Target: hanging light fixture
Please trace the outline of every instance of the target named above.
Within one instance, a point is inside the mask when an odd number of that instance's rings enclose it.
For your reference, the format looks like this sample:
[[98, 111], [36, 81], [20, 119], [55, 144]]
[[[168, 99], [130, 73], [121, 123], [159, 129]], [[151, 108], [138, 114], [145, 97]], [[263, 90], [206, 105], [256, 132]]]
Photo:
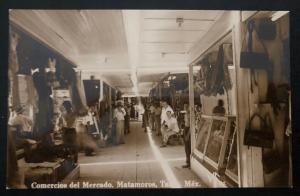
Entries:
[[176, 20], [176, 24], [177, 22], [179, 29], [181, 27], [184, 21], [184, 19], [180, 17], [177, 17]]

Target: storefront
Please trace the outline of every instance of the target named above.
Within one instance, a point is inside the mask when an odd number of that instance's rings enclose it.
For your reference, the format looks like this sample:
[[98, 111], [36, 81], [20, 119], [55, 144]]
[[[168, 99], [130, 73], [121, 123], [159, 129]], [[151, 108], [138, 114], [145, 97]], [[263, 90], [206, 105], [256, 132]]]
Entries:
[[[289, 63], [286, 59], [290, 58], [286, 48], [289, 42], [289, 18], [288, 14], [276, 19], [273, 17], [281, 13], [262, 11], [258, 12], [238, 11], [232, 11], [223, 14], [222, 19], [213, 26], [211, 30], [214, 33], [202, 38], [207, 40], [205, 45], [198, 46], [192, 62], [189, 66], [189, 81], [190, 111], [194, 111], [191, 115], [192, 151], [192, 169], [211, 187], [258, 187], [281, 186], [291, 186], [291, 178], [290, 173], [291, 169], [290, 132], [288, 128], [289, 119], [288, 110], [290, 104], [288, 96], [289, 92]], [[271, 70], [264, 67], [258, 67], [259, 61], [252, 63], [244, 63], [252, 60], [245, 56], [250, 42], [253, 42], [253, 50], [257, 52], [261, 46], [260, 52], [268, 58], [273, 66]], [[218, 100], [223, 100], [223, 109], [226, 115], [222, 115], [214, 113], [214, 107], [218, 105]], [[200, 93], [202, 107], [200, 112], [197, 108], [194, 99], [196, 93]], [[254, 34], [247, 29], [252, 21], [256, 24]], [[252, 133], [256, 130], [266, 131], [266, 129], [271, 131], [266, 133]], [[253, 123], [258, 115], [263, 120]], [[268, 31], [264, 31], [264, 25], [268, 25]], [[255, 141], [251, 141], [251, 137], [259, 137]], [[259, 123], [265, 123], [266, 125], [259, 126]]]
[[[12, 23], [10, 27], [10, 33], [11, 37], [9, 59], [9, 93], [8, 102], [10, 110], [9, 113], [9, 139], [8, 143], [13, 146], [8, 155], [10, 161], [15, 160], [16, 163], [15, 168], [8, 169], [8, 175], [12, 176], [12, 181], [8, 180], [8, 185], [14, 187], [15, 180], [19, 180], [23, 184], [30, 188], [32, 182], [39, 183], [67, 183], [79, 177], [80, 169], [76, 159], [78, 152], [67, 153], [65, 146], [66, 136], [58, 125], [63, 111], [62, 107], [67, 104], [78, 118], [79, 123], [90, 107], [95, 107], [98, 119], [95, 119], [98, 136], [101, 130], [106, 130], [111, 137], [112, 111], [112, 104], [117, 98], [121, 96], [120, 93], [103, 81], [98, 78], [90, 77], [93, 75], [76, 70], [76, 66], [54, 50], [44, 44], [38, 39], [23, 29]], [[21, 125], [18, 124], [21, 118], [26, 120], [30, 125], [30, 130], [25, 130], [27, 134], [24, 136], [19, 129]], [[24, 178], [20, 176], [16, 177], [15, 171], [24, 171]], [[14, 165], [11, 161], [7, 163]], [[97, 126], [101, 124], [102, 127]]]

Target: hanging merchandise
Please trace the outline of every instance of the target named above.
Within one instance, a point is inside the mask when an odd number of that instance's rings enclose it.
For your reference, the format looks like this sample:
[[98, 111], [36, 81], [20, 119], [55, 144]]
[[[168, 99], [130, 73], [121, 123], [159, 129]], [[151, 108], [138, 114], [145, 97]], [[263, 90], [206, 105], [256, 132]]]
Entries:
[[287, 39], [283, 40], [283, 55], [282, 62], [284, 74], [288, 82], [290, 83], [290, 73], [291, 75], [290, 68], [290, 41], [287, 37]]
[[36, 89], [39, 99], [38, 106], [38, 110], [35, 127], [34, 129], [37, 134], [38, 137], [42, 137], [44, 134], [48, 133], [53, 129], [53, 125], [51, 121], [49, 121], [49, 119], [53, 119], [53, 100], [49, 97], [52, 93], [51, 87], [49, 85], [47, 78], [47, 74], [46, 74], [44, 69], [40, 69], [32, 75], [34, 85]]
[[194, 83], [195, 88], [195, 92], [197, 92], [200, 94], [206, 94], [207, 90], [208, 89], [209, 89], [211, 85], [212, 69], [213, 66], [210, 63], [212, 58], [209, 57], [212, 56], [216, 56], [212, 53], [210, 53], [205, 57], [204, 57], [202, 61], [195, 65], [200, 65], [201, 67], [201, 68], [194, 81], [195, 81], [195, 85]]
[[[246, 128], [244, 138], [244, 145], [251, 146], [268, 148], [272, 148], [273, 147], [274, 137], [273, 129], [272, 128], [269, 115], [267, 115], [264, 119], [260, 114], [256, 113], [252, 115], [248, 124], [248, 128]], [[254, 126], [254, 122], [255, 118], [259, 124], [259, 128], [255, 127]]]
[[170, 81], [170, 83], [173, 87], [174, 85], [174, 87], [176, 91], [180, 90], [184, 90], [188, 88], [188, 74], [176, 74], [176, 78]]
[[257, 21], [258, 25], [257, 32], [260, 39], [265, 40], [274, 40], [276, 36], [276, 26], [275, 22], [272, 21], [271, 18], [267, 17], [266, 18], [262, 18]]
[[268, 174], [278, 169], [282, 166], [282, 161], [279, 153], [277, 149], [269, 149], [264, 148], [262, 152], [262, 157], [263, 169], [265, 174]]
[[28, 116], [29, 116], [30, 107], [32, 107], [33, 111], [36, 113], [38, 109], [37, 106], [38, 100], [38, 96], [33, 84], [32, 77], [27, 75], [18, 75], [18, 81], [20, 100], [20, 104], [24, 109], [24, 114]]
[[11, 103], [13, 107], [16, 107], [20, 105], [20, 103], [19, 86], [17, 73], [19, 70], [19, 65], [17, 55], [16, 46], [18, 41], [17, 40], [17, 35], [16, 35], [12, 38], [11, 39], [15, 41], [11, 41], [9, 56], [9, 87], [10, 95], [12, 99]]
[[[242, 44], [242, 47], [240, 57], [240, 67], [243, 68], [247, 68], [251, 70], [251, 78], [255, 76], [254, 75], [254, 71], [257, 70], [263, 70], [267, 71], [268, 75], [268, 81], [272, 81], [273, 64], [272, 63], [269, 58], [268, 52], [266, 47], [257, 34], [256, 28], [254, 20], [250, 20], [247, 24], [247, 32], [244, 40]], [[251, 92], [253, 92], [252, 81], [251, 83]], [[257, 82], [255, 78], [254, 79], [254, 81], [257, 86]]]
[[226, 44], [222, 44], [224, 53], [224, 65], [232, 65], [233, 63], [233, 51], [232, 44], [230, 43], [224, 43]]
[[218, 94], [223, 95], [225, 90], [227, 91], [231, 89], [232, 85], [231, 82], [227, 65], [225, 65], [224, 60], [224, 54], [223, 45], [220, 45], [219, 47], [217, 59], [216, 63], [213, 67], [212, 65], [212, 73], [210, 89], [207, 90], [208, 95], [216, 96]]
[[81, 111], [85, 111], [85, 108], [79, 92], [79, 85], [77, 81], [77, 76], [73, 65], [61, 57], [57, 57], [57, 59], [56, 70], [55, 75], [60, 84], [60, 89], [69, 89], [72, 102], [72, 105], [75, 112]]

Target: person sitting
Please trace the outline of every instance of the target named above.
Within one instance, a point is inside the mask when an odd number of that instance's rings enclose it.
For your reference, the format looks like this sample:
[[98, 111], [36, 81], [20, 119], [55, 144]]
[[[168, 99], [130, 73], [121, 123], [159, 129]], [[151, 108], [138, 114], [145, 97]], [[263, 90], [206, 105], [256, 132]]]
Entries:
[[84, 150], [86, 156], [94, 156], [96, 155], [95, 151], [97, 150], [97, 146], [91, 135], [88, 132], [87, 128], [82, 122], [78, 122], [76, 126], [77, 131], [78, 135], [78, 141], [80, 148]]
[[174, 116], [171, 111], [167, 111], [166, 116], [167, 114], [167, 118], [165, 119], [165, 123], [163, 125], [161, 130], [162, 130], [163, 143], [161, 147], [166, 147], [168, 142], [169, 137], [178, 133], [179, 132], [179, 128], [178, 125], [177, 120]]
[[221, 99], [218, 100], [218, 105], [213, 108], [213, 112], [212, 113], [216, 115], [225, 115], [226, 112], [224, 106], [224, 101]]
[[[164, 99], [162, 102], [161, 100], [161, 119], [160, 117], [161, 121], [161, 129], [163, 128], [168, 118], [167, 116], [167, 112], [171, 112], [171, 114], [174, 114], [174, 111], [173, 110]], [[162, 130], [161, 131], [162, 133]]]

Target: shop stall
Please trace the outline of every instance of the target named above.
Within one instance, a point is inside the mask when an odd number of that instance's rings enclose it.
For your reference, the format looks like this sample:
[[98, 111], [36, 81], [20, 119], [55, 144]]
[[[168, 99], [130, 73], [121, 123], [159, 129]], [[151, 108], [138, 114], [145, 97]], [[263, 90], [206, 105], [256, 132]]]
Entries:
[[[218, 21], [211, 29], [214, 34], [207, 35], [202, 39], [206, 39], [206, 44], [196, 47], [191, 56], [192, 62], [189, 66], [189, 98], [191, 115], [190, 122], [191, 126], [192, 146], [191, 164], [192, 168], [206, 184], [212, 187], [261, 187], [290, 186], [290, 177], [291, 162], [289, 158], [291, 154], [289, 147], [291, 134], [286, 134], [290, 120], [288, 116], [288, 107], [290, 103], [288, 99], [289, 89], [289, 52], [286, 47], [289, 39], [288, 14], [268, 11], [253, 12], [241, 11], [234, 11], [223, 14], [222, 21]], [[195, 100], [196, 94], [200, 94], [200, 98], [202, 106], [201, 110], [196, 107]]]
[[60, 115], [62, 105], [68, 105], [72, 108], [72, 112], [79, 114], [86, 110], [80, 86], [80, 73], [76, 73], [74, 69], [74, 65], [62, 56], [42, 43], [37, 39], [23, 29], [11, 23], [10, 30], [11, 41], [9, 57], [9, 95], [8, 100], [10, 109], [9, 114], [9, 126], [8, 131], [12, 133], [13, 139], [9, 141], [16, 147], [14, 152], [8, 156], [15, 156], [17, 161], [18, 169], [14, 172], [21, 171], [25, 171], [23, 182], [29, 189], [32, 182], [41, 183], [55, 183], [78, 177], [79, 173], [79, 166], [76, 161], [77, 153], [72, 151], [66, 153], [65, 134], [61, 133], [56, 124], [57, 119]]

